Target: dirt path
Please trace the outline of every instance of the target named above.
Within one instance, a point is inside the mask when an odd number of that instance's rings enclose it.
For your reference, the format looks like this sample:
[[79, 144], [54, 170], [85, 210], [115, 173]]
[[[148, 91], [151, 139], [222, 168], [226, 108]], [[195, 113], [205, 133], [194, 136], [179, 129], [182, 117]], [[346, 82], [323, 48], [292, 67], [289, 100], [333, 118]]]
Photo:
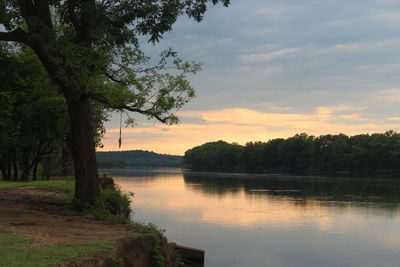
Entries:
[[69, 209], [67, 205], [59, 204], [58, 198], [67, 197], [64, 193], [54, 190], [46, 188], [26, 187], [19, 187], [10, 189], [0, 190], [0, 232], [20, 234], [31, 237], [39, 243], [44, 244], [69, 243], [84, 243], [105, 240], [116, 240], [124, 237], [129, 233], [136, 231], [132, 226], [122, 225], [113, 225], [108, 223], [91, 220], [80, 217]]

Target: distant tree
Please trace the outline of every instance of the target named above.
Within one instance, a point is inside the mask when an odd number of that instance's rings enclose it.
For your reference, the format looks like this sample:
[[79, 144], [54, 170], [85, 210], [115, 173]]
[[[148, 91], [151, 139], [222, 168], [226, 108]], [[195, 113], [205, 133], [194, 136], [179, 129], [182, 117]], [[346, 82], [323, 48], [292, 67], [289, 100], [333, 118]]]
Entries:
[[[345, 134], [333, 135], [323, 135], [318, 137], [310, 136], [304, 133], [285, 139], [273, 139], [266, 142], [249, 142], [244, 147], [236, 144], [229, 144], [222, 141], [207, 143], [193, 148], [186, 151], [183, 162], [192, 169], [198, 171], [228, 171], [251, 172], [280, 171], [325, 172], [344, 171], [366, 172], [385, 171], [400, 171], [400, 135], [392, 130], [382, 134], [365, 134], [349, 137]], [[230, 150], [231, 154], [222, 152]], [[230, 161], [233, 157], [236, 161]], [[232, 163], [226, 165], [227, 161]]]
[[370, 152], [369, 146], [370, 136], [367, 134], [359, 134], [361, 135], [356, 135], [351, 137], [350, 139], [351, 149], [350, 159], [351, 161], [352, 169], [362, 169], [366, 170], [370, 169], [372, 162], [372, 155]]
[[312, 164], [313, 143], [314, 137], [303, 133], [302, 134], [298, 134], [285, 140], [285, 141], [281, 148], [281, 155], [283, 166], [284, 167], [291, 170], [307, 170]]
[[241, 166], [245, 171], [250, 172], [259, 172], [265, 170], [268, 163], [266, 161], [266, 150], [268, 146], [266, 143], [260, 142], [250, 142], [245, 144], [241, 157], [242, 162]]
[[158, 154], [150, 151], [134, 150], [130, 151], [122, 151], [100, 152], [96, 153], [98, 164], [100, 168], [113, 168], [136, 167], [182, 167], [182, 156], [177, 156], [162, 154]]
[[337, 170], [347, 170], [351, 169], [351, 150], [350, 139], [347, 135], [341, 134], [337, 135], [332, 136], [331, 153], [330, 159], [332, 163], [332, 167]]
[[198, 171], [238, 171], [239, 161], [241, 153], [242, 153], [243, 147], [237, 144], [230, 144], [221, 140], [216, 142], [210, 142], [197, 147], [195, 147], [185, 152], [185, 154], [183, 163], [188, 166], [192, 169]]
[[[180, 108], [195, 95], [193, 89], [185, 78], [186, 73], [193, 73], [199, 70], [199, 64], [184, 62], [177, 57], [175, 52], [168, 50], [162, 53], [158, 64], [151, 66], [147, 57], [140, 51], [138, 39], [143, 36], [153, 43], [159, 41], [164, 33], [170, 31], [178, 16], [185, 14], [197, 21], [201, 21], [209, 3], [216, 4], [220, 2], [227, 6], [230, 0], [157, 0], [143, 1], [121, 0], [112, 1], [102, 0], [3, 0], [0, 4], [0, 24], [7, 30], [0, 33], [0, 41], [19, 42], [31, 48], [38, 56], [44, 67], [64, 95], [68, 107], [70, 134], [69, 142], [74, 162], [76, 183], [75, 198], [83, 205], [98, 205], [100, 195], [95, 151], [95, 145], [91, 101], [96, 100], [114, 109], [123, 109], [140, 113], [150, 118], [154, 118], [164, 123], [177, 123], [177, 118], [172, 112]], [[172, 65], [176, 70], [172, 75], [168, 69]]]

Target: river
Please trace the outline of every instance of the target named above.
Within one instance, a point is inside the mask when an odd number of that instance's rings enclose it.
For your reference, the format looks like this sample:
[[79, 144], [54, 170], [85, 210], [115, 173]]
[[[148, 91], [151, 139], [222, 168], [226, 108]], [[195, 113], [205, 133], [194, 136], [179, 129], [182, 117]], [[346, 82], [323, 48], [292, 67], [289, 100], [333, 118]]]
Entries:
[[205, 173], [184, 172], [179, 169], [115, 169], [101, 171], [114, 177], [116, 182], [123, 190], [133, 192], [133, 220], [143, 222], [151, 222], [164, 229], [169, 240], [184, 245], [204, 249], [206, 253], [206, 266], [214, 267], [301, 266], [309, 267], [316, 266], [400, 266], [400, 179], [355, 177], [341, 177], [269, 175]]

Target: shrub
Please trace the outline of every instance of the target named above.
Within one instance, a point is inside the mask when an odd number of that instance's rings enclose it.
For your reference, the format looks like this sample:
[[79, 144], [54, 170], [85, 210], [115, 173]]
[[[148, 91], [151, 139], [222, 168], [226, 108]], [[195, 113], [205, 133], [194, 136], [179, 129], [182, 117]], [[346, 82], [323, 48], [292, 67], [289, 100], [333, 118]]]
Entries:
[[131, 212], [130, 203], [131, 203], [130, 198], [133, 194], [133, 193], [126, 194], [121, 191], [119, 187], [115, 186], [113, 187], [108, 187], [105, 189], [101, 191], [101, 198], [103, 202], [106, 209], [110, 211], [111, 214], [118, 215], [122, 215], [126, 217], [129, 217]]

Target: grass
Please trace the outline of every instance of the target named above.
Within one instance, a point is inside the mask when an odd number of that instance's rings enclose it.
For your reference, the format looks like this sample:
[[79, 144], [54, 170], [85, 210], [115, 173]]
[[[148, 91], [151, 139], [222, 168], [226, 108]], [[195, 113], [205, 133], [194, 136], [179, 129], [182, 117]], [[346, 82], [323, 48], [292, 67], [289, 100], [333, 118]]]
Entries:
[[[83, 215], [88, 218], [103, 221], [108, 221], [115, 224], [125, 224], [130, 223], [129, 213], [130, 215], [130, 204], [129, 195], [125, 194], [117, 187], [113, 188], [106, 188], [101, 191], [101, 198], [104, 206], [92, 207], [83, 211]], [[73, 197], [74, 193], [74, 186], [75, 184], [73, 179], [69, 179], [67, 180], [44, 180], [25, 182], [8, 181], [0, 180], [0, 189], [7, 189], [16, 187], [29, 186], [49, 188], [56, 189], [67, 193], [68, 197], [55, 200], [61, 204], [70, 204], [74, 207], [74, 201]]]
[[[129, 197], [132, 196], [132, 193], [125, 194], [117, 187], [113, 188], [109, 188], [101, 190], [101, 197], [104, 203], [104, 207], [100, 207], [87, 210], [82, 215], [88, 218], [99, 220], [108, 221], [117, 224], [130, 224], [141, 231], [139, 232], [146, 233], [158, 234], [164, 239], [164, 230], [159, 228], [153, 224], [147, 224], [132, 222], [129, 217], [130, 205]], [[69, 197], [66, 199], [61, 199], [59, 200], [66, 204], [71, 204], [73, 200], [74, 188], [74, 179], [70, 179], [66, 180], [44, 180], [25, 182], [17, 182], [0, 180], [0, 190], [24, 186], [32, 186], [56, 189], [67, 193]]]
[[63, 262], [86, 259], [92, 253], [103, 251], [109, 251], [115, 249], [113, 242], [107, 241], [82, 244], [67, 244], [45, 245], [39, 245], [35, 246], [33, 240], [27, 237], [11, 234], [0, 233], [0, 266], [14, 267], [25, 266], [35, 266], [37, 267], [56, 266]]
[[73, 179], [69, 179], [67, 180], [44, 180], [25, 182], [20, 182], [8, 181], [0, 180], [0, 189], [7, 189], [16, 187], [27, 186], [44, 187], [57, 189], [67, 193], [73, 195], [74, 191], [74, 181]]
[[[0, 266], [14, 267], [23, 266], [56, 266], [63, 262], [79, 260], [86, 258], [94, 252], [107, 251], [114, 249], [114, 243], [108, 241], [83, 244], [73, 244], [39, 245], [35, 244], [33, 240], [27, 237], [2, 233], [0, 231]], [[98, 220], [104, 220], [119, 224], [117, 223], [129, 224], [135, 227], [139, 232], [137, 233], [130, 233], [125, 237], [157, 236], [160, 238], [152, 254], [152, 263], [154, 260], [154, 266], [161, 266], [164, 260], [160, 252], [159, 246], [166, 243], [167, 241], [163, 230], [152, 224], [144, 224], [132, 222], [129, 218], [130, 202], [129, 198], [130, 194], [125, 194], [117, 187], [102, 190], [101, 195], [104, 206], [88, 210], [81, 215]], [[0, 180], [0, 189], [5, 189], [23, 186], [31, 186], [57, 189], [67, 193], [69, 197], [65, 199], [59, 199], [66, 204], [71, 204], [73, 200], [74, 188], [74, 179], [67, 180], [52, 180], [28, 182], [16, 182]]]
[[72, 179], [67, 179], [63, 180], [44, 180], [24, 182], [17, 181], [8, 181], [0, 180], [0, 190], [3, 189], [8, 189], [17, 187], [28, 186], [40, 187], [45, 188], [49, 188], [59, 190], [63, 192], [67, 193], [68, 196], [56, 200], [57, 203], [62, 204], [70, 204], [73, 198], [74, 192], [74, 180]]

